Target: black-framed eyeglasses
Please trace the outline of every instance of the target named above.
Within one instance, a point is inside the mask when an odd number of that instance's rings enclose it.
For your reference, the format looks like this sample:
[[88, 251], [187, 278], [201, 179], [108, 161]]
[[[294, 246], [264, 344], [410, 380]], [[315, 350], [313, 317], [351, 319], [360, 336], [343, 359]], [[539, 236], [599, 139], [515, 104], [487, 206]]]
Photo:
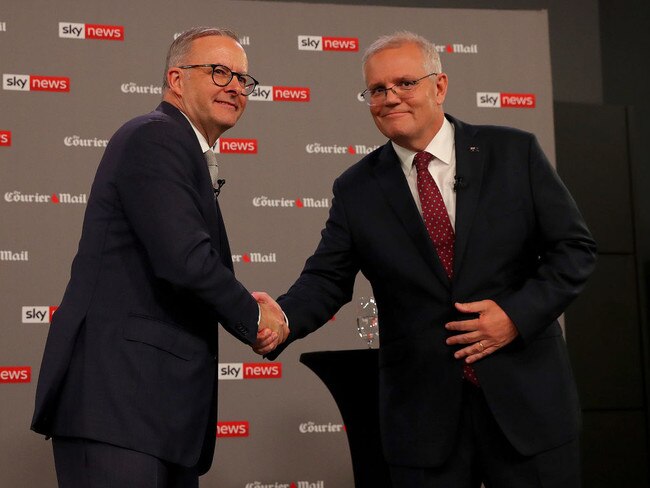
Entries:
[[220, 87], [224, 87], [228, 85], [235, 76], [241, 88], [241, 94], [247, 96], [251, 94], [259, 83], [251, 75], [238, 73], [233, 71], [226, 66], [218, 64], [197, 64], [191, 65], [178, 66], [179, 69], [204, 68], [212, 68], [212, 79], [215, 85]]
[[371, 106], [383, 104], [387, 97], [388, 90], [401, 99], [409, 98], [414, 95], [411, 93], [418, 85], [420, 81], [431, 76], [437, 75], [440, 73], [433, 72], [415, 80], [404, 80], [397, 83], [390, 87], [368, 88], [361, 93], [361, 97], [365, 100], [367, 104]]

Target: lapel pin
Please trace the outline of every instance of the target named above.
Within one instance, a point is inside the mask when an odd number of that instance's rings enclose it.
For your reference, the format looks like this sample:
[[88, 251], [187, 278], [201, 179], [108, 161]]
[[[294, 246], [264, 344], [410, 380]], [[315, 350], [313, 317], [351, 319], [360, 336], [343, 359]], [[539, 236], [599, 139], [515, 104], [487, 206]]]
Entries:
[[477, 146], [469, 146], [469, 151], [473, 153], [478, 153], [479, 151], [479, 147]]

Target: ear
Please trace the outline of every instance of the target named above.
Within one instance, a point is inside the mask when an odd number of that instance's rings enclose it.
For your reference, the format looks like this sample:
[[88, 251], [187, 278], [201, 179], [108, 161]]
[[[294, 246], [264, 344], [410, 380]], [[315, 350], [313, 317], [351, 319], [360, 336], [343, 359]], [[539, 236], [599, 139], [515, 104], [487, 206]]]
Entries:
[[444, 73], [440, 73], [436, 78], [436, 100], [438, 104], [442, 105], [446, 97], [447, 90], [448, 86], [448, 76]]
[[171, 90], [174, 94], [178, 96], [182, 95], [183, 87], [183, 74], [181, 69], [174, 67], [169, 69], [167, 73], [167, 82]]

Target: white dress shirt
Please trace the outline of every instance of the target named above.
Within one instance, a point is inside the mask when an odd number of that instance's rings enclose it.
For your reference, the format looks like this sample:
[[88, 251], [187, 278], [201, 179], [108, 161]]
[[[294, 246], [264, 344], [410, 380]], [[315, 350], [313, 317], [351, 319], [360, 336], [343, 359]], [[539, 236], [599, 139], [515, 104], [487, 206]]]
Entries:
[[[452, 124], [445, 118], [441, 128], [424, 150], [435, 156], [429, 164], [428, 169], [440, 191], [448, 213], [452, 227], [455, 231], [456, 195], [453, 188], [455, 182], [456, 170], [455, 144], [454, 140], [455, 130]], [[421, 214], [422, 212], [417, 186], [417, 171], [413, 164], [416, 152], [404, 148], [392, 142], [393, 147], [400, 161], [412, 195]]]

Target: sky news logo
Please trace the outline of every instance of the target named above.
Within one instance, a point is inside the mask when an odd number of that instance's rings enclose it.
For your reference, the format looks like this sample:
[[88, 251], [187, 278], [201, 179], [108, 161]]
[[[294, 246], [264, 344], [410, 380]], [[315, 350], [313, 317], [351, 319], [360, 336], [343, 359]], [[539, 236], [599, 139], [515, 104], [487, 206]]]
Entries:
[[83, 39], [104, 40], [109, 40], [124, 41], [124, 27], [122, 26], [63, 22], [59, 22], [59, 38]]
[[529, 108], [531, 109], [536, 107], [536, 96], [532, 94], [504, 93], [496, 92], [477, 92], [477, 107], [484, 108]]
[[47, 324], [51, 323], [52, 317], [58, 306], [22, 306], [22, 323], [42, 323]]
[[249, 437], [249, 433], [250, 429], [248, 421], [226, 421], [224, 422], [217, 422], [217, 428], [216, 437]]
[[224, 138], [220, 138], [217, 145], [215, 147], [215, 152], [218, 154], [226, 154], [230, 153], [243, 154], [257, 154], [258, 150], [258, 144], [257, 139], [242, 139]]
[[3, 89], [15, 91], [36, 91], [59, 92], [70, 92], [70, 79], [66, 77], [14, 74], [3, 74]]
[[306, 35], [298, 35], [298, 50], [317, 51], [332, 51], [355, 52], [359, 51], [359, 42], [358, 38], [342, 37], [316, 36]]
[[238, 380], [261, 379], [276, 379], [282, 377], [282, 363], [278, 362], [271, 362], [267, 363], [219, 363], [218, 376], [218, 380]]
[[31, 367], [27, 366], [0, 366], [0, 383], [31, 383]]
[[310, 88], [306, 87], [269, 86], [258, 85], [252, 93], [248, 97], [249, 100], [256, 101], [290, 102], [310, 102]]
[[12, 133], [9, 131], [0, 130], [0, 146], [11, 146]]

